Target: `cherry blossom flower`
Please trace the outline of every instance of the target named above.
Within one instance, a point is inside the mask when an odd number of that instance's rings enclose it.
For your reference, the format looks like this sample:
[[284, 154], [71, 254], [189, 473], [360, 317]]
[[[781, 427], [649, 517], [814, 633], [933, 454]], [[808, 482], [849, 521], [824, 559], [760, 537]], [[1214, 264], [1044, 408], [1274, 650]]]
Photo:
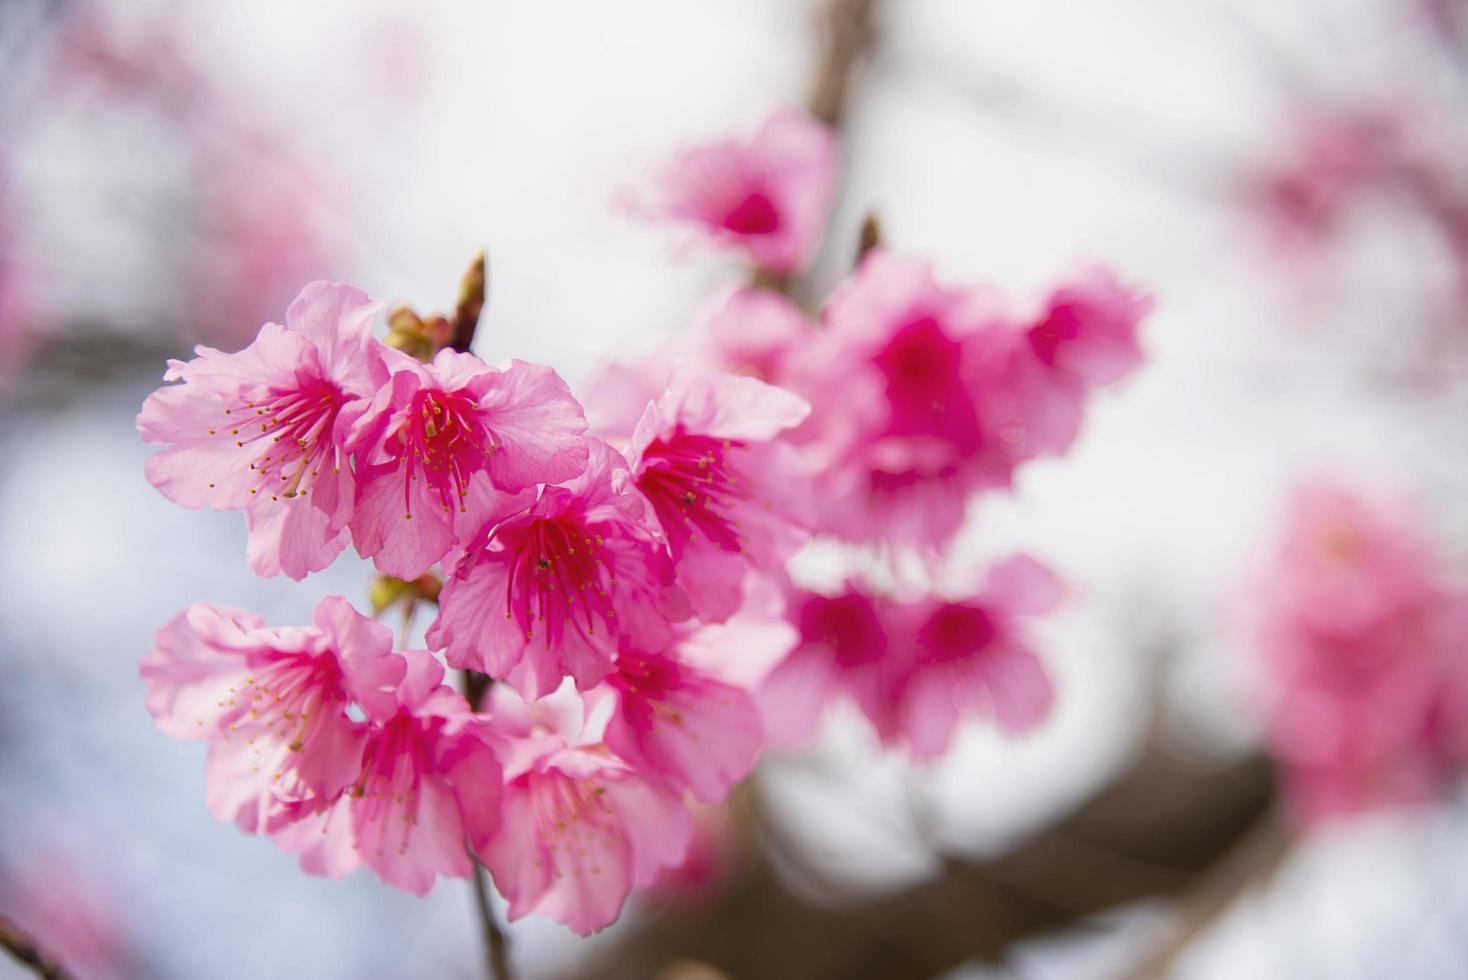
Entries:
[[689, 148], [670, 163], [661, 176], [658, 197], [650, 209], [656, 216], [696, 226], [717, 246], [741, 250], [755, 264], [773, 272], [795, 272], [807, 265], [818, 247], [832, 200], [837, 164], [837, 147], [828, 127], [799, 111], [788, 110], [772, 115], [747, 142], [727, 141]]
[[1291, 501], [1284, 535], [1273, 561], [1250, 586], [1248, 615], [1257, 648], [1257, 668], [1270, 745], [1283, 766], [1293, 814], [1305, 823], [1384, 804], [1420, 802], [1436, 798], [1468, 759], [1468, 595], [1448, 577], [1425, 529], [1409, 502], [1373, 497], [1322, 481], [1301, 486]]
[[359, 464], [358, 504], [351, 525], [356, 548], [386, 573], [402, 578], [416, 578], [487, 522], [524, 508], [530, 501], [512, 496], [539, 483], [556, 483], [579, 475], [586, 468], [585, 421], [580, 407], [561, 378], [550, 368], [514, 360], [493, 368], [472, 355], [444, 349], [427, 366], [394, 351], [390, 359], [392, 375], [362, 427], [370, 447]]
[[608, 753], [585, 726], [580, 696], [568, 687], [550, 699], [514, 710], [510, 705], [515, 695], [496, 686], [491, 725], [516, 745], [505, 764], [501, 831], [480, 853], [498, 888], [509, 902], [508, 918], [513, 921], [531, 912], [547, 915], [585, 936], [615, 921], [632, 889], [652, 886], [666, 869], [682, 863], [692, 838], [691, 816], [680, 798], [645, 780], [632, 766]]
[[387, 377], [381, 346], [371, 335], [371, 322], [380, 305], [352, 286], [319, 282], [308, 285], [288, 308], [285, 326], [265, 324], [256, 340], [239, 353], [227, 354], [201, 345], [190, 362], [171, 361], [164, 379], [183, 383], [162, 387], [146, 400], [136, 423], [146, 442], [169, 445], [148, 460], [146, 477], [169, 499], [186, 507], [245, 511], [250, 532], [248, 551], [249, 567], [264, 577], [283, 573], [296, 580], [327, 566], [346, 547], [355, 488], [351, 459], [353, 427]]
[[1265, 221], [1274, 246], [1285, 255], [1301, 256], [1316, 250], [1338, 231], [1345, 216], [1375, 186], [1389, 180], [1402, 151], [1403, 121], [1391, 113], [1373, 109], [1328, 110], [1315, 109], [1299, 112], [1288, 127], [1292, 139], [1284, 155], [1245, 177], [1244, 193]]
[[630, 488], [627, 462], [606, 443], [589, 438], [590, 459], [585, 472], [565, 485], [545, 486], [527, 510], [480, 529], [440, 593], [440, 615], [427, 634], [429, 645], [444, 651], [451, 666], [477, 669], [510, 683], [532, 700], [553, 691], [569, 673], [584, 690], [607, 675], [623, 637], [659, 650], [671, 635], [669, 621], [687, 618], [687, 600], [673, 584], [673, 568], [663, 543], [645, 520], [646, 505]]
[[406, 672], [390, 704], [363, 705], [366, 715], [359, 765], [350, 771], [350, 784], [340, 795], [307, 801], [271, 827], [271, 836], [286, 850], [300, 855], [301, 866], [310, 873], [338, 877], [363, 864], [388, 884], [421, 896], [432, 889], [438, 875], [465, 879], [473, 872], [467, 846], [482, 854], [499, 828], [501, 769], [492, 738], [460, 694], [444, 684], [444, 666], [425, 650], [405, 650]]
[[617, 657], [616, 670], [605, 680], [617, 705], [606, 726], [604, 740], [608, 747], [647, 779], [662, 781], [675, 790], [686, 789], [699, 799], [711, 803], [723, 802], [730, 788], [749, 773], [764, 743], [758, 708], [747, 691], [712, 677], [668, 653], [647, 654], [624, 649]]
[[833, 295], [824, 309], [818, 338], [802, 349], [779, 381], [812, 403], [812, 418], [793, 436], [802, 446], [809, 470], [822, 473], [829, 488], [822, 529], [854, 541], [883, 541], [932, 549], [941, 547], [961, 523], [967, 498], [979, 490], [1007, 487], [1020, 454], [1012, 441], [1013, 420], [984, 411], [994, 392], [1009, 384], [1006, 361], [1019, 336], [1003, 320], [991, 291], [980, 287], [952, 289], [938, 285], [927, 264], [877, 250], [869, 254], [852, 278]]
[[1152, 300], [1122, 285], [1108, 270], [1090, 267], [1049, 294], [1043, 312], [1024, 329], [1023, 342], [1013, 347], [1007, 373], [1009, 383], [989, 392], [989, 412], [1009, 420], [1006, 432], [1009, 441], [1025, 456], [1061, 455], [1068, 451], [1080, 431], [1086, 399], [1095, 388], [1119, 383], [1139, 367], [1144, 358], [1137, 335], [1138, 325], [1151, 309]]
[[1023, 620], [1052, 611], [1066, 595], [1055, 575], [1031, 558], [1020, 555], [1001, 562], [990, 571], [984, 588], [975, 597], [958, 603], [927, 599], [904, 608], [900, 619], [915, 627], [905, 632], [914, 648], [896, 703], [897, 740], [907, 744], [915, 760], [933, 760], [946, 751], [960, 722], [967, 717], [989, 717], [1009, 735], [1028, 731], [1047, 716], [1053, 702], [1053, 690], [1041, 660], [1030, 647]]
[[393, 654], [391, 630], [357, 613], [342, 597], [327, 597], [317, 605], [311, 627], [271, 629], [253, 614], [196, 603], [158, 630], [156, 645], [142, 660], [140, 672], [148, 688], [146, 704], [161, 731], [174, 738], [209, 741], [208, 804], [217, 819], [234, 821], [245, 832], [256, 833], [277, 816], [283, 804], [339, 795], [355, 776], [362, 748], [362, 728], [346, 714], [350, 702], [377, 712], [388, 710], [404, 669], [402, 659]]
[[754, 379], [723, 375], [674, 375], [662, 396], [644, 412], [628, 448], [633, 483], [650, 504], [668, 542], [680, 584], [703, 621], [716, 622], [727, 618], [741, 605], [743, 579], [752, 569], [778, 570], [807, 539], [809, 488], [795, 450], [775, 437], [802, 422], [810, 408], [801, 398]]
[[1051, 611], [1064, 595], [1055, 576], [1027, 556], [1016, 556], [994, 566], [978, 595], [955, 603], [928, 596], [909, 603], [874, 597], [853, 581], [834, 597], [799, 591], [791, 594], [790, 614], [802, 637], [796, 649], [766, 677], [757, 694], [771, 738], [781, 744], [799, 743], [812, 735], [826, 705], [840, 697], [849, 698], [865, 714], [883, 744], [907, 747], [915, 759], [926, 762], [946, 750], [961, 720], [988, 716], [1008, 733], [1026, 732], [1046, 716], [1053, 700], [1050, 683], [1025, 634], [1023, 619]]
[[793, 589], [789, 598], [789, 617], [799, 634], [797, 645], [763, 679], [756, 693], [768, 736], [777, 745], [797, 745], [809, 739], [816, 730], [827, 705], [843, 694], [856, 701], [880, 733], [896, 737], [895, 705], [900, 674], [890, 653], [896, 646], [888, 635], [886, 602], [870, 594], [857, 581], [848, 581], [843, 591], [833, 596]]

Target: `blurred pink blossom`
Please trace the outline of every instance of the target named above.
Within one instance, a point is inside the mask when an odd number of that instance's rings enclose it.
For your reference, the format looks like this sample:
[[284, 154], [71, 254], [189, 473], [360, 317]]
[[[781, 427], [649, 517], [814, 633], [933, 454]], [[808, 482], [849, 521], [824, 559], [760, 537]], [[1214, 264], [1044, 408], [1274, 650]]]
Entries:
[[1340, 485], [1321, 482], [1301, 486], [1290, 503], [1284, 535], [1271, 562], [1250, 585], [1248, 618], [1254, 631], [1269, 741], [1282, 766], [1294, 814], [1306, 823], [1376, 805], [1427, 801], [1439, 796], [1468, 757], [1468, 595], [1447, 572], [1415, 509], [1406, 501], [1373, 498]]
[[748, 141], [721, 141], [684, 150], [663, 170], [654, 200], [647, 209], [655, 216], [695, 226], [716, 246], [742, 251], [753, 264], [775, 273], [797, 272], [811, 261], [821, 240], [834, 192], [838, 153], [834, 137], [825, 125], [797, 110], [784, 110], [770, 117]]
[[757, 693], [771, 737], [784, 745], [810, 737], [826, 705], [842, 697], [850, 699], [866, 716], [884, 745], [906, 747], [917, 761], [932, 760], [946, 751], [960, 722], [987, 717], [1008, 734], [1023, 734], [1047, 716], [1054, 697], [1048, 677], [1027, 636], [1026, 619], [1053, 611], [1066, 594], [1054, 574], [1027, 556], [1015, 556], [992, 567], [982, 590], [962, 601], [947, 601], [930, 595], [909, 602], [873, 597], [853, 581], [835, 597], [797, 591], [791, 598], [791, 614], [801, 633], [801, 645], [769, 674]]

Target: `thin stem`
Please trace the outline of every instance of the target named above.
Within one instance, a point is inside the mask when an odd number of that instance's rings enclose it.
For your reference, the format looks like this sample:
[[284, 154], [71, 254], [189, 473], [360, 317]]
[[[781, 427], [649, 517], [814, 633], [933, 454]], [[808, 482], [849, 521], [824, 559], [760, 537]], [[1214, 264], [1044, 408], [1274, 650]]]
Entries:
[[1246, 892], [1270, 881], [1288, 856], [1292, 842], [1277, 807], [1262, 813], [1255, 825], [1233, 849], [1222, 857], [1180, 901], [1173, 912], [1174, 922], [1160, 939], [1127, 974], [1128, 980], [1160, 980], [1171, 975], [1178, 961], [1196, 939], [1215, 926]]
[[42, 952], [30, 935], [12, 920], [0, 914], [0, 947], [10, 954], [17, 962], [26, 967], [37, 976], [49, 980], [71, 980], [72, 976], [65, 968]]
[[485, 952], [488, 975], [493, 980], [513, 980], [508, 953], [508, 939], [499, 925], [490, 902], [488, 877], [483, 866], [472, 852], [470, 856], [474, 866], [473, 890], [486, 948]]

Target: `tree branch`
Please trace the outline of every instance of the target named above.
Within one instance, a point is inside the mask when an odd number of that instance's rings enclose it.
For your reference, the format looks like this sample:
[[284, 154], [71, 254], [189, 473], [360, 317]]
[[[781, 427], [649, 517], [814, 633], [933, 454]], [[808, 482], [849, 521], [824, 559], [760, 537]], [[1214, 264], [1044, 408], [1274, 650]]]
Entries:
[[17, 962], [26, 967], [37, 976], [49, 980], [71, 980], [71, 974], [57, 962], [43, 953], [31, 936], [10, 918], [0, 915], [0, 947], [10, 954]]
[[485, 941], [486, 966], [490, 980], [513, 980], [514, 975], [509, 964], [508, 939], [498, 923], [490, 901], [487, 874], [477, 857], [471, 852], [470, 856], [474, 866], [473, 887], [481, 928]]
[[630, 931], [619, 944], [598, 951], [595, 963], [574, 976], [610, 980], [644, 980], [678, 959], [700, 961], [736, 977], [759, 977], [763, 980], [925, 980], [972, 961], [1001, 962], [1017, 941], [1082, 924], [1090, 917], [1143, 899], [1187, 894], [1206, 879], [1214, 865], [1244, 839], [1273, 805], [1273, 769], [1262, 757], [1251, 757], [1206, 773], [1153, 751], [1119, 775], [1066, 818], [991, 861], [948, 858], [935, 878], [905, 889], [838, 907], [819, 906], [789, 890], [763, 847], [749, 846], [723, 890], [699, 905], [672, 907]]

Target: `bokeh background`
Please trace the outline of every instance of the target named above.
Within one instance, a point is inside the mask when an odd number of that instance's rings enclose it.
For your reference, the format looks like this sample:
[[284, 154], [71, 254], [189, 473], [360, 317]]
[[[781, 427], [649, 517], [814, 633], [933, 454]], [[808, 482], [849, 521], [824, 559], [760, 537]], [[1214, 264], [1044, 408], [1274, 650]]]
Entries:
[[[460, 271], [480, 247], [490, 252], [491, 293], [476, 352], [551, 363], [576, 386], [611, 358], [637, 355], [682, 330], [739, 268], [684, 249], [626, 206], [673, 148], [753, 128], [771, 109], [804, 99], [823, 44], [815, 4], [788, 0], [583, 2], [11, 0], [0, 6], [0, 911], [68, 938], [81, 977], [478, 977], [480, 950], [468, 887], [448, 880], [422, 901], [360, 874], [340, 883], [306, 877], [275, 847], [214, 822], [203, 807], [202, 748], [162, 738], [146, 713], [136, 666], [159, 624], [195, 598], [256, 609], [274, 623], [301, 621], [326, 592], [364, 601], [368, 567], [352, 558], [300, 584], [250, 575], [239, 515], [183, 512], [148, 487], [133, 416], [171, 358], [202, 342], [236, 350], [309, 279], [336, 278], [426, 311], [450, 306]], [[942, 274], [1032, 295], [1084, 259], [1104, 260], [1158, 297], [1144, 334], [1149, 366], [1098, 404], [1074, 453], [1027, 468], [1013, 497], [975, 508], [956, 555], [960, 566], [1024, 548], [1061, 571], [1079, 596], [1039, 634], [1059, 687], [1058, 711], [1040, 731], [1016, 742], [974, 726], [942, 762], [920, 769], [880, 750], [860, 719], [837, 712], [809, 751], [768, 758], [752, 781], [761, 825], [750, 845], [775, 852], [784, 887], [832, 910], [902, 892], [963, 860], [997, 855], [1063, 817], [1147, 749], [1205, 776], [1255, 752], [1259, 738], [1234, 607], [1242, 584], [1274, 532], [1286, 488], [1311, 473], [1412, 493], [1458, 566], [1468, 566], [1468, 231], [1404, 193], [1359, 194], [1337, 209], [1329, 187], [1283, 192], [1325, 120], [1390, 120], [1461, 179], [1468, 175], [1468, 5], [1449, 0], [1029, 0], [893, 0], [877, 6], [872, 51], [853, 87], [844, 133], [845, 180], [816, 288], [832, 286], [848, 268], [862, 218], [875, 211], [891, 247], [933, 256]], [[1468, 813], [1452, 799], [1433, 809], [1358, 819], [1311, 836], [1212, 918], [1169, 968], [1187, 978], [1468, 976]], [[949, 970], [949, 978], [1124, 976], [1179, 914], [1164, 901], [1134, 903]], [[588, 942], [535, 918], [509, 929], [525, 977], [600, 976], [597, 963], [670, 899], [654, 899]], [[979, 928], [958, 913], [933, 932]], [[0, 959], [0, 978], [27, 975]]]

